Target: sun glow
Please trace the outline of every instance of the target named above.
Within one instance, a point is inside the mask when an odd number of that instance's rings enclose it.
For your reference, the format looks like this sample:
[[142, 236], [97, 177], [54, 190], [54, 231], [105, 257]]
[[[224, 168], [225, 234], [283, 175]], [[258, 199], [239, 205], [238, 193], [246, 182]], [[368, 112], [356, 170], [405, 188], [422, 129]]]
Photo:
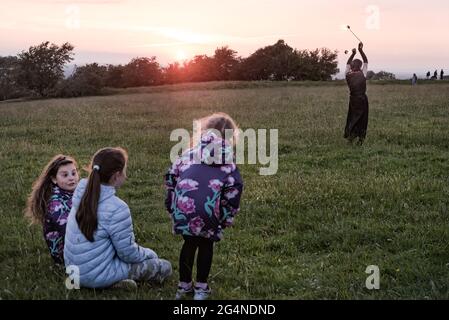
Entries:
[[186, 51], [180, 50], [178, 50], [175, 55], [175, 57], [176, 61], [181, 62], [185, 60], [187, 60], [187, 56], [185, 52]]

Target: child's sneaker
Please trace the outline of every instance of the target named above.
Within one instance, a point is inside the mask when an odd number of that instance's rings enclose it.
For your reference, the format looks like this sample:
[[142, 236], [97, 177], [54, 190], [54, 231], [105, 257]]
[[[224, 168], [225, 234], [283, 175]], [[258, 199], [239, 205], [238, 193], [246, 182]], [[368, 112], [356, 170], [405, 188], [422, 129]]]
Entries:
[[209, 286], [206, 287], [206, 289], [204, 289], [200, 287], [195, 286], [194, 291], [195, 292], [194, 296], [194, 300], [207, 300], [211, 294], [211, 290]]
[[176, 293], [175, 300], [180, 300], [184, 299], [188, 296], [193, 294], [194, 290], [192, 285], [186, 288], [185, 288], [180, 285], [178, 285], [178, 288]]
[[116, 283], [111, 286], [112, 289], [116, 289], [133, 290], [137, 290], [137, 284], [134, 280], [130, 279], [125, 279]]

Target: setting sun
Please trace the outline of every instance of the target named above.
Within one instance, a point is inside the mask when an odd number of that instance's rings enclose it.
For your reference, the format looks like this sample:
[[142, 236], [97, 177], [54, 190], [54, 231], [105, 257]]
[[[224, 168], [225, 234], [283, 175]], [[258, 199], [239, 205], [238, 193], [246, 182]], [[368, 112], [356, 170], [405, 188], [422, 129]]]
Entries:
[[182, 50], [178, 50], [176, 53], [175, 57], [176, 61], [181, 62], [187, 59], [187, 57], [186, 53]]

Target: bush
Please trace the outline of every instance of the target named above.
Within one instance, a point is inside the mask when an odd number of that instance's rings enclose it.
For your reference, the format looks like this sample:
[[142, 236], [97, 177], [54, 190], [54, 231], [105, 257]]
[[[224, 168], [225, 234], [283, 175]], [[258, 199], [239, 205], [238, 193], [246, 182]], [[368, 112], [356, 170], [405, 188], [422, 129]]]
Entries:
[[58, 91], [57, 96], [64, 97], [72, 97], [93, 95], [97, 95], [101, 94], [102, 90], [105, 86], [106, 77], [107, 73], [107, 66], [101, 66], [96, 63], [92, 63], [79, 67], [75, 67], [75, 70], [71, 76], [63, 81], [58, 85]]
[[396, 78], [394, 74], [389, 72], [383, 71], [376, 73], [372, 71], [368, 71], [367, 76], [367, 80], [395, 80]]

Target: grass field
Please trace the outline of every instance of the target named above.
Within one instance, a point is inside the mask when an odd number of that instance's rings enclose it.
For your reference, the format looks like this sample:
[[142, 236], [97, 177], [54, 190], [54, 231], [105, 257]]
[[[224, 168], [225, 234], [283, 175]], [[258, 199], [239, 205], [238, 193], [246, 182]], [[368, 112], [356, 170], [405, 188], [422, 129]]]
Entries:
[[[192, 130], [192, 120], [218, 110], [232, 115], [243, 129], [252, 128], [279, 129], [279, 170], [275, 176], [259, 176], [259, 165], [240, 165], [245, 185], [241, 209], [234, 228], [226, 230], [224, 240], [216, 245], [210, 281], [216, 299], [449, 299], [449, 84], [409, 86], [401, 84], [369, 85], [370, 119], [367, 141], [363, 147], [348, 146], [342, 137], [347, 109], [347, 89], [341, 85], [247, 85], [214, 83], [160, 88], [145, 88], [110, 96], [0, 103], [0, 241], [0, 299], [172, 299], [176, 288], [178, 273], [177, 261], [182, 239], [171, 235], [170, 221], [164, 209], [163, 175], [169, 165], [169, 152], [174, 143], [169, 140], [170, 132], [177, 127]], [[142, 284], [136, 292], [101, 290], [67, 290], [64, 285], [65, 274], [53, 266], [39, 226], [29, 227], [21, 214], [32, 182], [49, 159], [56, 153], [72, 154], [83, 167], [97, 149], [106, 146], [123, 146], [130, 153], [129, 180], [117, 194], [131, 206], [137, 242], [151, 248], [174, 264], [174, 276], [163, 285]], [[380, 269], [380, 290], [369, 291], [365, 287], [367, 265], [378, 265]]]

